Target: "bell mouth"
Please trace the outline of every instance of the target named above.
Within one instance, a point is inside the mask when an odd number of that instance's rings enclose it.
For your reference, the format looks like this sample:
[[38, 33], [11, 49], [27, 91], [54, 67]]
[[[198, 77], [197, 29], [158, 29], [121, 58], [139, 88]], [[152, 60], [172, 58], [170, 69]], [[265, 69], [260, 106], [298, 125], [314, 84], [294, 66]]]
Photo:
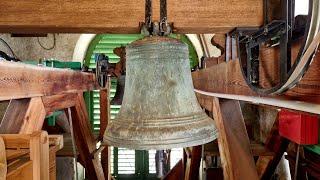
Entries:
[[159, 150], [194, 146], [203, 144], [208, 143], [216, 139], [218, 135], [218, 133], [213, 120], [206, 115], [207, 114], [202, 113], [201, 115], [179, 118], [171, 119], [171, 122], [166, 120], [158, 120], [158, 123], [150, 123], [151, 120], [144, 120], [148, 123], [138, 123], [132, 120], [126, 120], [124, 121], [120, 119], [112, 121], [106, 130], [104, 136], [104, 143], [110, 146], [128, 148], [128, 149], [145, 150]]

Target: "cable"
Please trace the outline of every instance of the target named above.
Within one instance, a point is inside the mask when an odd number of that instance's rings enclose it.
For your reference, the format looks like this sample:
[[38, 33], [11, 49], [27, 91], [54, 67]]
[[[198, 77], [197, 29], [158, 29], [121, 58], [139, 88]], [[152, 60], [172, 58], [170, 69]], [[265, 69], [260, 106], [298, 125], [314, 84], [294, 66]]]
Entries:
[[9, 45], [4, 39], [0, 38], [0, 40], [10, 51], [10, 52], [15, 59], [17, 59], [17, 57], [12, 49]]
[[51, 50], [55, 48], [56, 44], [56, 37], [54, 33], [53, 36], [53, 43], [52, 47], [47, 48], [49, 47], [45, 47], [41, 44], [40, 39], [41, 38], [37, 37], [38, 44], [44, 49], [47, 50]]

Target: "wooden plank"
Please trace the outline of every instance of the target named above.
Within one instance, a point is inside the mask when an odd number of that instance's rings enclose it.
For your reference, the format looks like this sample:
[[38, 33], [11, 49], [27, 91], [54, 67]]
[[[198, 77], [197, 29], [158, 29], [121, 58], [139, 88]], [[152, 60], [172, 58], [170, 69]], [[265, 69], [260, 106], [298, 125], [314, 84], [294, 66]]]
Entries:
[[25, 117], [27, 110], [29, 106], [30, 100], [28, 97], [27, 99], [11, 100], [8, 106], [5, 114], [1, 122], [0, 127], [0, 134], [13, 134], [18, 133], [22, 125], [24, 117]]
[[46, 114], [45, 108], [41, 97], [35, 97], [30, 99], [30, 104], [25, 115], [23, 123], [19, 132], [21, 134], [30, 134], [34, 132], [39, 131], [42, 129], [43, 124]]
[[[26, 1], [12, 0], [6, 0], [0, 2], [1, 7], [6, 7], [6, 11], [0, 12], [0, 32], [23, 33], [86, 33], [139, 33], [139, 22], [144, 22], [145, 4], [145, 0], [110, 0], [107, 2], [101, 0], [81, 1], [81, 4], [77, 1], [49, 1], [45, 3], [40, 0], [30, 0]], [[240, 1], [228, 0], [223, 1], [219, 0], [214, 0], [210, 1], [202, 0], [195, 1], [191, 0], [175, 0], [167, 2], [168, 8], [168, 17], [169, 21], [174, 23], [174, 31], [180, 33], [203, 33], [226, 32], [238, 26], [260, 26], [263, 22], [263, 5], [262, 1], [252, 0], [244, 0]], [[153, 19], [159, 21], [159, 1], [154, 1], [153, 5], [154, 15]]]
[[36, 180], [49, 180], [49, 140], [47, 132], [43, 131], [41, 131], [37, 133], [33, 133], [31, 136], [30, 145], [30, 159], [32, 160], [33, 164], [33, 179]]
[[[100, 125], [99, 138], [102, 139], [106, 128], [107, 127], [110, 115], [110, 101], [109, 96], [108, 89], [101, 89], [99, 93], [100, 95]], [[109, 83], [110, 85], [110, 82]]]
[[13, 62], [1, 61], [0, 64], [0, 101], [14, 99], [26, 98], [31, 97], [48, 96], [52, 95], [68, 93], [74, 93], [96, 89], [99, 88], [95, 80], [95, 75], [91, 73], [87, 73], [79, 72], [71, 70], [36, 66]]
[[30, 147], [30, 143], [31, 135], [29, 134], [1, 134], [0, 136], [2, 137], [4, 142], [7, 149], [29, 149]]
[[7, 161], [10, 161], [19, 157], [24, 156], [28, 154], [29, 154], [29, 149], [6, 149], [8, 150], [4, 150], [6, 151], [6, 155]]
[[[261, 96], [252, 91], [247, 85], [243, 77], [238, 60], [231, 60], [231, 61], [224, 63], [219, 64], [209, 68], [198, 71], [192, 73], [193, 78], [193, 82], [195, 89], [213, 93], [240, 95], [248, 96], [261, 97]], [[313, 103], [320, 103], [320, 94], [319, 87], [320, 81], [319, 77], [320, 75], [320, 71], [318, 67], [320, 66], [320, 53], [318, 52], [315, 57], [310, 67], [303, 78], [297, 85], [297, 86], [291, 89], [286, 92], [281, 96], [267, 96], [273, 98], [296, 101], [301, 101]], [[262, 75], [262, 83], [266, 84], [270, 83], [267, 77], [274, 77], [277, 71], [272, 67], [270, 67], [261, 72], [266, 75]], [[272, 52], [266, 53], [266, 54], [270, 54]], [[271, 64], [264, 66], [267, 67]]]
[[251, 154], [248, 135], [247, 135], [243, 117], [241, 111], [239, 102], [234, 100], [227, 100], [223, 99], [213, 98], [213, 113], [215, 122], [219, 132], [218, 142], [221, 160], [224, 173], [224, 178], [232, 180], [235, 179], [248, 179], [253, 180], [258, 178], [253, 158]]
[[7, 169], [7, 163], [6, 156], [5, 145], [3, 140], [0, 136], [0, 179], [2, 180], [6, 179]]
[[8, 166], [8, 173], [6, 177], [7, 180], [18, 180], [33, 179], [33, 172], [32, 167], [33, 169], [33, 164], [31, 160], [28, 159], [30, 158], [25, 158], [20, 160], [14, 164], [10, 166]]
[[71, 93], [67, 94], [62, 94], [50, 96], [46, 96], [42, 97], [42, 100], [44, 104], [44, 106], [46, 110], [47, 114], [58, 110], [62, 110], [73, 106], [75, 105], [76, 97], [77, 99], [77, 94], [75, 93]]
[[[110, 89], [110, 78], [108, 81], [108, 88], [106, 89], [100, 90], [100, 133], [99, 135], [101, 140], [103, 140], [104, 133], [108, 124], [110, 116], [110, 102], [109, 93], [108, 89]], [[101, 164], [103, 169], [104, 175], [107, 180], [111, 179], [111, 170], [110, 172], [111, 165], [111, 161], [110, 163], [111, 157], [111, 148], [107, 146], [107, 147], [104, 148], [101, 153]]]
[[87, 176], [88, 174], [89, 179], [104, 179], [104, 175], [101, 164], [98, 157], [93, 155], [96, 150], [96, 141], [92, 133], [90, 128], [89, 119], [82, 93], [79, 93], [78, 96], [75, 107], [71, 107], [71, 110], [73, 127], [77, 149], [79, 153], [80, 160], [84, 162], [84, 167], [85, 165]]

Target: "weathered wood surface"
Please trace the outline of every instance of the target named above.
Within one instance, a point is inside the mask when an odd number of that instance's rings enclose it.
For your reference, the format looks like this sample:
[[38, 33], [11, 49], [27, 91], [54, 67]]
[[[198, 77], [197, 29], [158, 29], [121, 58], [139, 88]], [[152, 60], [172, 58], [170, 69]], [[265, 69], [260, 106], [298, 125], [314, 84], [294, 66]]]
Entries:
[[77, 97], [77, 93], [71, 93], [67, 94], [62, 94], [50, 96], [46, 96], [42, 97], [42, 100], [46, 110], [47, 114], [58, 110], [62, 110], [70, 107], [75, 106], [76, 100], [78, 96]]
[[20, 63], [1, 61], [0, 64], [0, 101], [14, 99], [27, 98], [31, 97], [46, 96], [55, 95], [65, 93], [74, 93], [96, 89], [98, 88], [95, 78], [95, 74], [79, 72], [71, 70], [61, 69], [45, 67], [41, 67]]
[[30, 159], [32, 160], [33, 164], [33, 179], [44, 180], [49, 180], [49, 140], [47, 132], [43, 131], [41, 132], [32, 134], [31, 136], [30, 143]]
[[[238, 60], [233, 60], [228, 62], [219, 64], [215, 66], [205, 69], [198, 71], [192, 73], [193, 78], [193, 82], [195, 89], [215, 93], [229, 94], [251, 96], [262, 97], [251, 90], [247, 85], [242, 74]], [[267, 96], [273, 98], [291, 100], [297, 101], [301, 101], [313, 103], [320, 103], [320, 90], [319, 92], [320, 84], [320, 71], [318, 67], [320, 66], [320, 53], [317, 53], [315, 57], [313, 62], [303, 78], [297, 85], [297, 86], [289, 90], [280, 96]], [[262, 79], [264, 84], [268, 83], [266, 79]], [[275, 76], [273, 73], [267, 76]], [[271, 71], [273, 68], [269, 72], [275, 72], [277, 71]]]
[[185, 174], [184, 180], [195, 180], [199, 179], [199, 171], [201, 159], [202, 147], [200, 144], [199, 146], [195, 146], [191, 148], [189, 148], [189, 153], [187, 153], [187, 161], [186, 165]]
[[[12, 0], [3, 0], [0, 3], [0, 7], [6, 7], [6, 10], [0, 12], [0, 32], [23, 33], [46, 33], [50, 32], [63, 33], [124, 33], [139, 33], [139, 22], [144, 22], [145, 4], [145, 0], [111, 0], [107, 1], [101, 0], [81, 1], [81, 3], [77, 1], [65, 1], [61, 0], [55, 1], [47, 1], [44, 3], [40, 0], [30, 0], [26, 1]], [[243, 0], [239, 1], [229, 0], [214, 0], [210, 1], [204, 0], [175, 0], [167, 2], [168, 10], [168, 17], [169, 21], [174, 23], [175, 31], [179, 33], [203, 33], [226, 32], [238, 26], [260, 26], [263, 22], [263, 1], [259, 0]], [[159, 21], [159, 0], [153, 2], [154, 20]]]
[[30, 134], [34, 132], [39, 131], [42, 129], [43, 123], [46, 115], [46, 111], [43, 103], [41, 97], [33, 97], [35, 98], [31, 98], [30, 103], [25, 115], [21, 128], [19, 132], [21, 134]]
[[82, 93], [79, 93], [78, 96], [75, 106], [71, 108], [71, 111], [73, 127], [76, 143], [78, 152], [79, 152], [80, 161], [84, 162], [84, 167], [85, 165], [87, 176], [88, 174], [89, 179], [100, 179], [98, 180], [104, 179], [104, 175], [101, 164], [99, 160], [99, 157], [94, 155], [94, 153], [96, 150], [96, 141], [92, 133], [89, 122], [89, 119]]
[[239, 179], [248, 179], [253, 180], [258, 179], [258, 177], [253, 157], [251, 153], [249, 140], [242, 115], [240, 105], [238, 101], [213, 98], [213, 106], [212, 110], [215, 122], [219, 132], [218, 142], [221, 160], [224, 173], [224, 178], [230, 180]]

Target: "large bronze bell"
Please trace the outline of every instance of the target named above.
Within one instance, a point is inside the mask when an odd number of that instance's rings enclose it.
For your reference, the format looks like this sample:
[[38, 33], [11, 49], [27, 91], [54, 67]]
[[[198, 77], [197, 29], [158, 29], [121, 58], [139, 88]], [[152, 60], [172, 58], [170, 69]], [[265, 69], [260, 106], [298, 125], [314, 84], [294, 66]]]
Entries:
[[214, 121], [205, 114], [199, 105], [195, 96], [191, 76], [188, 48], [187, 45], [176, 39], [165, 37], [152, 36], [136, 41], [126, 47], [127, 58], [126, 69], [125, 90], [122, 104], [119, 113], [115, 119], [109, 123], [104, 135], [104, 142], [112, 146], [143, 150], [150, 149], [168, 149], [180, 147], [188, 147], [203, 144], [212, 141], [217, 138], [217, 133]]

